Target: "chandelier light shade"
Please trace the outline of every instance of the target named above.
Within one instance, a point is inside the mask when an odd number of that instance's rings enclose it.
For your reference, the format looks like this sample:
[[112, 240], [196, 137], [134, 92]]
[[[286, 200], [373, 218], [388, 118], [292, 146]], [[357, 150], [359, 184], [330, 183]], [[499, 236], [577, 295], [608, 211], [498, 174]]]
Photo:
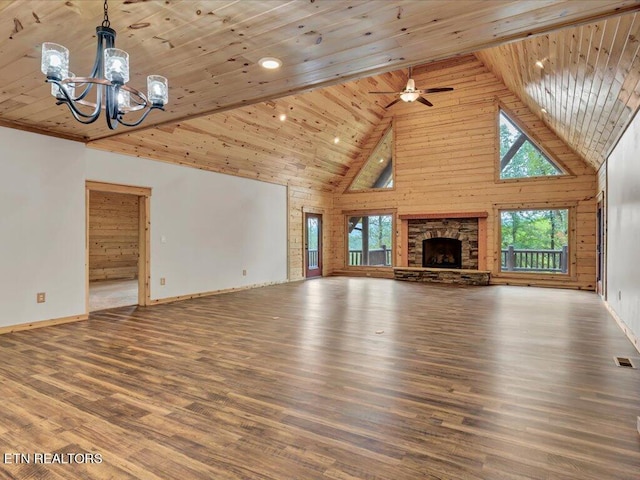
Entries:
[[60, 81], [68, 76], [69, 53], [68, 49], [55, 43], [45, 42], [42, 46], [42, 53], [41, 70], [46, 76]]
[[[63, 99], [64, 95], [60, 89], [61, 88], [59, 85], [52, 83], [51, 86], [51, 95], [59, 99]], [[73, 98], [75, 95], [75, 88], [74, 84], [67, 83], [69, 84], [64, 85], [69, 96]], [[72, 72], [68, 72], [68, 77], [73, 77], [75, 76]]]
[[168, 101], [168, 82], [166, 78], [158, 75], [147, 76], [147, 95], [127, 85], [130, 78], [129, 59], [128, 53], [115, 47], [116, 32], [110, 27], [107, 0], [104, 1], [104, 19], [101, 26], [96, 27], [97, 45], [95, 61], [89, 76], [77, 77], [69, 71], [69, 49], [55, 43], [46, 42], [42, 44], [41, 72], [46, 76], [46, 82], [51, 83], [51, 93], [56, 99], [58, 105], [66, 104], [77, 121], [86, 124], [95, 123], [104, 109], [107, 124], [110, 129], [115, 129], [119, 123], [131, 127], [140, 125], [151, 111], [155, 109], [163, 110]]
[[155, 104], [160, 104], [165, 105], [168, 101], [168, 82], [166, 78], [162, 76], [156, 75], [151, 75], [147, 77], [147, 88], [149, 101]]
[[125, 51], [114, 48], [108, 48], [104, 50], [104, 70], [105, 78], [114, 84], [122, 85], [129, 81], [129, 56]]

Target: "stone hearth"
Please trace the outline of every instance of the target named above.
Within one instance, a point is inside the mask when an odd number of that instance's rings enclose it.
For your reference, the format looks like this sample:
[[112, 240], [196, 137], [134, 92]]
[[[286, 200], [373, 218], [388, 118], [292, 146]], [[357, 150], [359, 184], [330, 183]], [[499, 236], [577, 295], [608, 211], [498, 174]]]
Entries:
[[489, 285], [490, 271], [478, 270], [457, 269], [435, 268], [409, 267], [394, 267], [394, 278], [397, 280], [420, 282], [453, 284], [472, 285]]

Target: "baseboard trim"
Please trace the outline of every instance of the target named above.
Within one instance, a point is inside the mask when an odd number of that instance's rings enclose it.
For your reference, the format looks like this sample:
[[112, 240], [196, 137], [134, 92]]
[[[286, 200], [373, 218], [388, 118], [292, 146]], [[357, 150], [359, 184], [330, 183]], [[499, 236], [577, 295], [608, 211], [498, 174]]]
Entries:
[[86, 320], [89, 318], [88, 314], [83, 314], [72, 316], [59, 318], [39, 321], [31, 322], [3, 327], [0, 327], [0, 334], [4, 334], [21, 331], [28, 330], [74, 322]]
[[244, 286], [218, 290], [185, 295], [155, 299], [151, 299], [148, 304], [149, 306], [170, 303], [204, 297], [246, 290], [280, 284], [289, 283], [291, 280], [282, 280], [284, 281], [279, 281], [248, 285]]
[[640, 354], [640, 342], [638, 338], [612, 308], [607, 301], [603, 300], [605, 306], [620, 328], [631, 342]]

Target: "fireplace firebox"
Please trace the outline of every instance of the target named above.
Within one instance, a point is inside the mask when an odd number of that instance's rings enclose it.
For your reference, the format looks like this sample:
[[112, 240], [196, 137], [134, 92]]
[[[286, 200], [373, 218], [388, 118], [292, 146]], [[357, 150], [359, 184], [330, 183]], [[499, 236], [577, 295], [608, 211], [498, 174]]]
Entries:
[[423, 258], [422, 261], [422, 266], [428, 268], [449, 268], [462, 269], [462, 243], [459, 239], [436, 237], [423, 240], [422, 245]]

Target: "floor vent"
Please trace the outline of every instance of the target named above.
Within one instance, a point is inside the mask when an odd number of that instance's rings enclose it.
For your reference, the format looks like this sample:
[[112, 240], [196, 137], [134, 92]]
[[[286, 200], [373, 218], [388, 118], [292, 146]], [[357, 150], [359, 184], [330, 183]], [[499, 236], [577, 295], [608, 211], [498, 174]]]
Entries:
[[626, 357], [614, 357], [614, 360], [617, 366], [621, 367], [632, 368], [636, 368], [636, 367], [630, 358]]

